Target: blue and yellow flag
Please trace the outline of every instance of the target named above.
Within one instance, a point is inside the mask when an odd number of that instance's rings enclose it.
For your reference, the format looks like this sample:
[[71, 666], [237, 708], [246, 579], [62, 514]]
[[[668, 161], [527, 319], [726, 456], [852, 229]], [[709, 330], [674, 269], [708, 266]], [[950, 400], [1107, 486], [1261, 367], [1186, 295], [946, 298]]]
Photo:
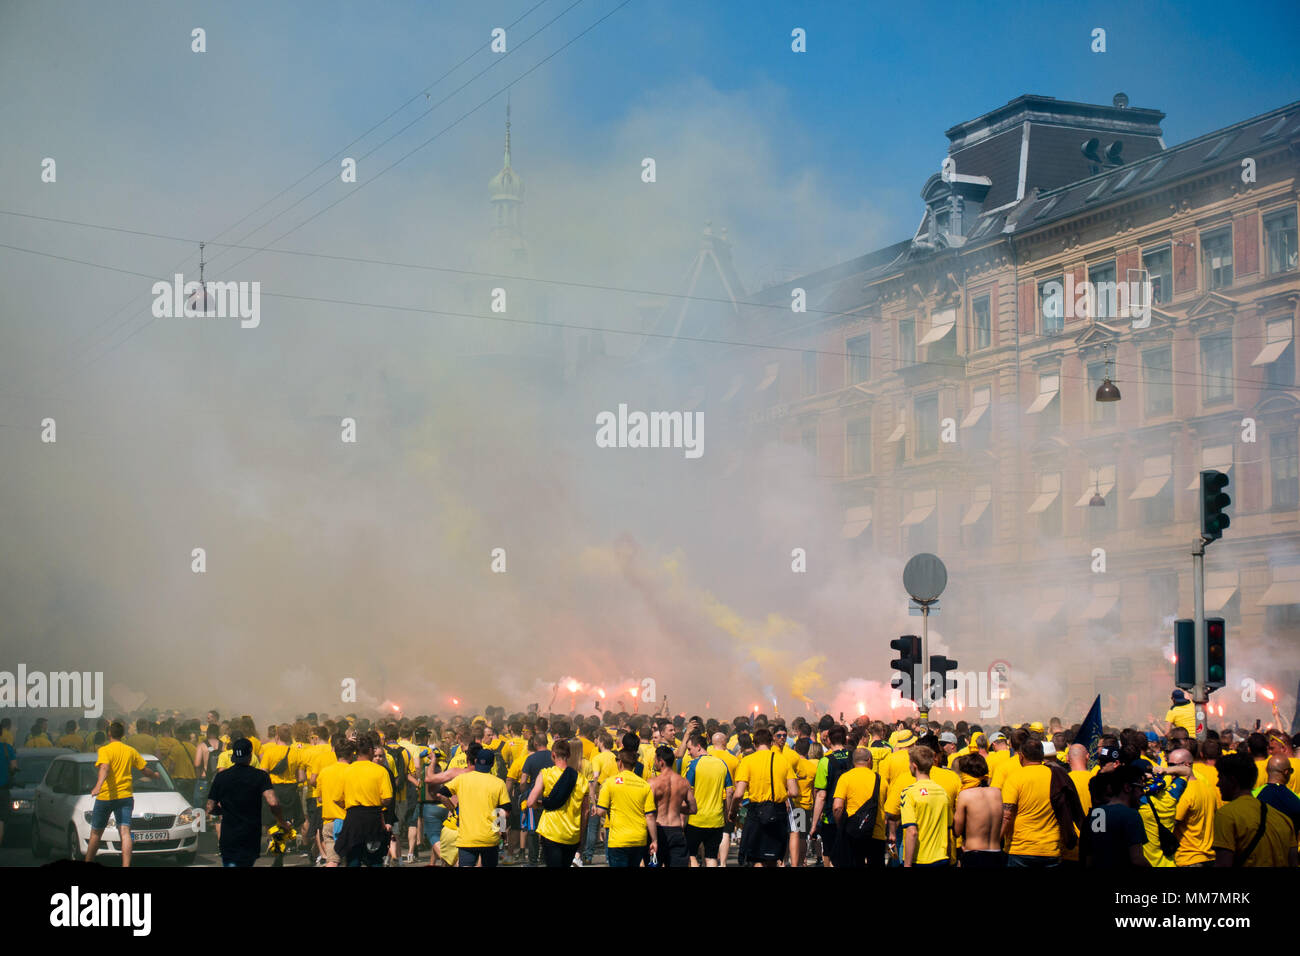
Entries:
[[1085, 717], [1075, 738], [1074, 742], [1086, 746], [1089, 754], [1089, 767], [1097, 766], [1098, 758], [1098, 750], [1103, 730], [1100, 703], [1100, 695], [1098, 695]]

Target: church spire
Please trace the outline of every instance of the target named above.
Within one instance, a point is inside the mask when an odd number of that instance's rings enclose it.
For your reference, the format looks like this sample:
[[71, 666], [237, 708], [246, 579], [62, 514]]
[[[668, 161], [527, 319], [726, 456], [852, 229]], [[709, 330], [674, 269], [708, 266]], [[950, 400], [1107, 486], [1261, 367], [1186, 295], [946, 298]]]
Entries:
[[497, 251], [496, 255], [505, 263], [513, 265], [521, 264], [527, 260], [527, 248], [522, 236], [520, 214], [524, 193], [524, 185], [521, 178], [512, 167], [511, 142], [511, 107], [508, 90], [503, 167], [489, 184], [492, 213], [492, 239]]

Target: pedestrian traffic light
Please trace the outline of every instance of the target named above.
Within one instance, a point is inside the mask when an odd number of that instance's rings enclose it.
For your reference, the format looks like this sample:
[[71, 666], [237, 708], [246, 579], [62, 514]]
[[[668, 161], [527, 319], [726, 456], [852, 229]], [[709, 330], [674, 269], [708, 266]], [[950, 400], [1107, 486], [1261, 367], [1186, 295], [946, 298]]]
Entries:
[[900, 691], [901, 696], [915, 701], [918, 683], [916, 671], [920, 663], [921, 651], [921, 639], [914, 635], [906, 635], [890, 641], [890, 648], [899, 652], [899, 658], [890, 661], [890, 668], [897, 673], [891, 680], [891, 687]]
[[1175, 660], [1175, 686], [1184, 690], [1193, 689], [1195, 682], [1195, 643], [1194, 634], [1195, 622], [1190, 619], [1177, 619], [1175, 623], [1174, 648]]
[[1207, 655], [1206, 678], [1207, 689], [1212, 690], [1224, 687], [1226, 682], [1226, 626], [1224, 618], [1205, 618]]
[[1222, 511], [1231, 503], [1231, 497], [1222, 490], [1229, 484], [1229, 477], [1224, 473], [1213, 470], [1200, 471], [1202, 536], [1208, 540], [1218, 540], [1230, 525], [1230, 517]]
[[929, 679], [934, 680], [936, 699], [943, 700], [948, 693], [956, 689], [957, 685], [956, 679], [946, 676], [957, 668], [958, 662], [941, 655], [930, 655], [930, 672], [933, 676]]

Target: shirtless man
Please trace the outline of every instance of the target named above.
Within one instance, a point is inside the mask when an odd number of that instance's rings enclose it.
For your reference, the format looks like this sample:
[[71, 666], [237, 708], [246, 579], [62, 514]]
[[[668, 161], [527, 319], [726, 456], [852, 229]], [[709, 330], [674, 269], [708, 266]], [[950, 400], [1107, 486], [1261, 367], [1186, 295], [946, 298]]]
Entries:
[[657, 773], [650, 781], [656, 805], [656, 824], [660, 865], [668, 867], [689, 867], [686, 845], [684, 807], [692, 814], [697, 812], [697, 806], [688, 781], [674, 770], [675, 755], [672, 747], [660, 744], [655, 751], [655, 768]]
[[1006, 866], [1006, 858], [1001, 849], [1002, 809], [1001, 790], [988, 785], [988, 769], [986, 759], [978, 753], [962, 756], [962, 774], [980, 778], [982, 782], [979, 786], [960, 791], [957, 797], [954, 822], [954, 834], [962, 840], [961, 867], [990, 868]]

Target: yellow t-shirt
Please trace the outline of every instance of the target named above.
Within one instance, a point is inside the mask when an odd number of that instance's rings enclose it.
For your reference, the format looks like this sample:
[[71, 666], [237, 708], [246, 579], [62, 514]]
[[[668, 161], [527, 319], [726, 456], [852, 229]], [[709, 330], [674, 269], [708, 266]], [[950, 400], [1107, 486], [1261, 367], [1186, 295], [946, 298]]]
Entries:
[[69, 733], [60, 737], [56, 743], [56, 746], [62, 748], [68, 748], [80, 751], [84, 745], [84, 740], [79, 734], [73, 733]]
[[[579, 773], [574, 788], [567, 802], [557, 811], [543, 811], [537, 827], [537, 834], [553, 842], [565, 845], [576, 845], [580, 840], [582, 822], [581, 815], [582, 804], [588, 790], [588, 780]], [[540, 777], [543, 784], [542, 796], [547, 797], [563, 772], [559, 767], [553, 766], [542, 770]]]
[[[233, 763], [231, 750], [225, 748], [219, 755], [216, 769], [219, 771], [229, 768]], [[260, 768], [260, 762], [255, 754], [250, 757], [249, 767]]]
[[955, 813], [957, 795], [962, 788], [961, 778], [959, 774], [947, 768], [933, 766], [929, 775], [932, 781], [943, 788], [949, 799], [950, 809]]
[[655, 756], [655, 744], [643, 742], [638, 746], [638, 759], [642, 766], [642, 771], [641, 775], [644, 779], [648, 780], [657, 775], [654, 768]]
[[37, 734], [39, 735], [29, 736], [24, 744], [24, 748], [39, 749], [50, 748], [54, 746], [49, 737], [45, 734]]
[[[612, 751], [599, 751], [591, 760], [591, 768], [592, 778], [597, 784], [602, 784], [617, 771], [617, 761]], [[522, 760], [519, 766], [522, 767]]]
[[109, 769], [103, 785], [95, 799], [102, 801], [125, 799], [133, 796], [133, 784], [132, 771], [146, 768], [146, 762], [138, 751], [121, 741], [113, 741], [99, 748], [95, 766], [107, 765]]
[[448, 789], [457, 799], [460, 822], [458, 845], [468, 848], [487, 848], [499, 845], [499, 835], [495, 829], [496, 809], [509, 805], [509, 797], [504, 782], [494, 774], [477, 771], [457, 775], [446, 784]]
[[[887, 784], [892, 788], [895, 778], [902, 776], [910, 776], [910, 769], [909, 748], [902, 748], [887, 755], [879, 764], [878, 769]], [[873, 767], [877, 766], [873, 761]]]
[[1216, 806], [1215, 794], [1205, 782], [1193, 776], [1188, 783], [1175, 808], [1175, 836], [1180, 840], [1174, 859], [1175, 864], [1180, 867], [1213, 861], [1214, 855], [1213, 843]]
[[343, 780], [344, 808], [349, 809], [355, 806], [377, 807], [393, 797], [392, 780], [387, 770], [381, 765], [369, 760], [359, 759], [346, 766]]
[[[277, 741], [272, 741], [264, 745], [259, 759], [264, 767], [268, 771], [272, 783], [283, 785], [297, 782], [297, 769], [302, 760], [300, 751], [294, 750], [291, 745]], [[288, 757], [284, 771], [279, 774], [271, 772], [287, 754]]]
[[1214, 795], [1216, 809], [1223, 804], [1222, 798], [1218, 788], [1218, 772], [1215, 766], [1195, 761], [1192, 766], [1193, 775], [1197, 779], [1205, 783]]
[[854, 767], [841, 774], [837, 780], [832, 799], [841, 799], [845, 800], [844, 817], [845, 821], [859, 810], [871, 797], [879, 782], [877, 797], [878, 810], [872, 835], [874, 839], [886, 839], [886, 806], [889, 789], [883, 779], [873, 770], [863, 767]]
[[740, 758], [723, 748], [718, 748], [711, 746], [706, 748], [708, 754], [717, 757], [725, 762], [734, 782], [740, 761]]
[[790, 766], [791, 773], [795, 777], [799, 793], [796, 805], [807, 811], [811, 812], [814, 798], [813, 786], [818, 766], [817, 762], [802, 758], [791, 748], [787, 748], [783, 752]]
[[1001, 763], [1011, 758], [1013, 754], [1008, 750], [994, 750], [990, 749], [986, 756], [986, 764], [991, 778], [993, 773]]
[[706, 754], [689, 761], [685, 775], [694, 789], [697, 813], [690, 815], [687, 822], [691, 826], [710, 829], [723, 827], [724, 823], [726, 793], [733, 785], [729, 767], [718, 755]]
[[[1084, 770], [1082, 771], [1069, 771], [1068, 775], [1073, 782], [1086, 820], [1091, 810], [1091, 796], [1089, 788], [1089, 783], [1093, 775], [1093, 771]], [[1077, 861], [1079, 857], [1079, 849], [1077, 844], [1073, 849], [1062, 849], [1061, 856], [1063, 860]], [[1075, 833], [1079, 833], [1078, 826]]]
[[999, 762], [996, 769], [990, 768], [990, 786], [1001, 789], [1011, 774], [1017, 770], [1021, 769], [1021, 760], [1019, 754], [1011, 754], [1006, 760]]
[[[1215, 814], [1213, 845], [1214, 850], [1226, 850], [1241, 854], [1253, 839], [1260, 822], [1260, 801], [1248, 794], [1242, 794], [1219, 809]], [[1253, 851], [1240, 865], [1246, 867], [1284, 867], [1288, 865], [1289, 853], [1294, 846], [1294, 832], [1286, 815], [1269, 806], [1265, 823], [1265, 834]]]
[[1175, 726], [1185, 729], [1190, 737], [1194, 739], [1196, 735], [1195, 710], [1192, 701], [1182, 705], [1171, 707], [1165, 715], [1165, 721]]
[[14, 743], [14, 737], [12, 729], [7, 729], [0, 732], [0, 741], [8, 744], [13, 747]]
[[176, 740], [174, 748], [169, 749], [169, 758], [165, 763], [168, 772], [175, 781], [186, 781], [196, 779], [196, 769], [194, 764], [196, 749], [191, 743]]
[[323, 822], [344, 818], [346, 809], [345, 804], [344, 780], [349, 764], [338, 762], [337, 757], [335, 762], [325, 766], [320, 770], [317, 780], [317, 784]]
[[751, 803], [769, 802], [773, 801], [782, 802], [788, 798], [786, 782], [791, 776], [789, 766], [780, 754], [772, 750], [759, 750], [741, 759], [735, 779], [737, 783], [743, 782], [747, 784], [745, 795]]
[[952, 807], [945, 789], [931, 780], [917, 780], [902, 793], [900, 816], [900, 823], [903, 828], [914, 827], [917, 833], [915, 864], [926, 864], [950, 859], [950, 834], [952, 823]]
[[157, 756], [158, 746], [157, 739], [151, 735], [143, 733], [136, 733], [126, 736], [123, 740], [124, 744], [131, 747], [141, 754], [149, 753]]
[[320, 785], [320, 775], [326, 767], [334, 765], [338, 762], [337, 757], [332, 746], [328, 744], [320, 744], [311, 749], [307, 757], [307, 772], [309, 780], [312, 775], [316, 776], [316, 783], [311, 789], [311, 796], [318, 800], [322, 800]]
[[646, 815], [655, 812], [655, 803], [652, 789], [647, 782], [632, 771], [621, 769], [601, 788], [597, 804], [606, 811], [609, 819], [609, 833], [607, 846], [613, 849], [648, 845], [648, 830], [646, 824]]
[[1015, 855], [1054, 857], [1060, 854], [1060, 833], [1050, 800], [1051, 771], [1043, 764], [1015, 768], [1007, 778], [1002, 790], [1002, 803], [1016, 806], [1017, 810], [1009, 853]]

